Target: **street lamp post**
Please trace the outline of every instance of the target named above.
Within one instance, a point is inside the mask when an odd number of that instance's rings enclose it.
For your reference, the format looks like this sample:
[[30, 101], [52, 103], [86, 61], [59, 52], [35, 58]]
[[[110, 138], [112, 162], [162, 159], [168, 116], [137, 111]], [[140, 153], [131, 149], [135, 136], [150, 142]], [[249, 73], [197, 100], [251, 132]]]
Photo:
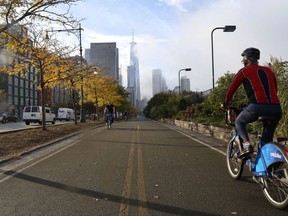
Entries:
[[183, 71], [191, 71], [191, 68], [183, 68], [185, 69], [180, 69], [178, 73], [178, 78], [179, 90], [179, 94], [180, 96], [181, 89], [180, 76], [180, 72]]
[[54, 30], [46, 30], [46, 38], [50, 38], [48, 36], [48, 32], [70, 32], [79, 31], [79, 38], [80, 56], [80, 62], [81, 80], [81, 107], [80, 114], [81, 114], [80, 118], [80, 122], [84, 123], [86, 121], [84, 111], [84, 98], [83, 81], [83, 56], [82, 41], [82, 37], [81, 32], [85, 30], [82, 28], [80, 23], [78, 28], [64, 29]]
[[217, 27], [212, 30], [211, 35], [211, 43], [212, 59], [212, 84], [213, 90], [215, 86], [214, 85], [214, 56], [213, 41], [213, 34], [215, 30], [219, 29], [223, 29], [223, 32], [234, 32], [236, 30], [236, 26], [234, 25], [227, 25], [223, 27]]

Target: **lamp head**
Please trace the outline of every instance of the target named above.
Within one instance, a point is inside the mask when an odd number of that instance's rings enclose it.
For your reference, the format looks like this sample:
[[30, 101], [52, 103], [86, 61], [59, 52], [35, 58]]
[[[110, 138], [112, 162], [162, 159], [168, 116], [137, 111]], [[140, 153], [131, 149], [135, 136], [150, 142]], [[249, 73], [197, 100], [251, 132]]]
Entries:
[[226, 25], [223, 30], [225, 32], [234, 32], [236, 30], [236, 26], [234, 25]]

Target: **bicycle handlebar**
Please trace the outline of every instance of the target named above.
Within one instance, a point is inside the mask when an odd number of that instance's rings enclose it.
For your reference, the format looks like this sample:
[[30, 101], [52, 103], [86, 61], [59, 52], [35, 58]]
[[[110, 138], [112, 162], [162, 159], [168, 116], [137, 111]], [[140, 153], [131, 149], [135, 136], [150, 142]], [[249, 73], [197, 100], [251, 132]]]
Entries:
[[231, 126], [235, 126], [235, 121], [237, 117], [239, 114], [243, 109], [239, 109], [235, 107], [232, 107], [232, 106], [228, 108], [229, 109], [225, 111], [225, 122], [226, 124]]

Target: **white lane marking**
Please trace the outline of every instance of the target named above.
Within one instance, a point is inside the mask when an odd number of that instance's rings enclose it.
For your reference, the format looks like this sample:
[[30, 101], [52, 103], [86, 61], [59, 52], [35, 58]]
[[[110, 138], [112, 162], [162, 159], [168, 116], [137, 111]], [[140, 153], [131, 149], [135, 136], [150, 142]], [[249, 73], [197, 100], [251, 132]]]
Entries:
[[[73, 143], [78, 141], [76, 140], [80, 140], [83, 135], [84, 134], [77, 134], [73, 136], [63, 140], [57, 141], [54, 143], [46, 145], [41, 145], [27, 152], [27, 154], [22, 156], [17, 160], [13, 160], [6, 163], [3, 163], [0, 167], [1, 171], [6, 171], [16, 169], [19, 167], [23, 166], [31, 161], [36, 160], [36, 159], [44, 156], [45, 155], [49, 154], [49, 152], [53, 152], [63, 148], [64, 147]], [[93, 135], [100, 132], [104, 130], [104, 129], [97, 128], [97, 130], [92, 130], [91, 136], [92, 135]], [[4, 174], [0, 172], [0, 176]]]
[[[79, 140], [75, 142], [68, 145], [53, 153], [48, 155], [47, 156], [42, 158], [43, 159], [38, 160], [35, 162], [27, 166], [26, 166], [19, 170], [15, 171], [15, 173], [8, 176], [0, 180], [0, 184], [8, 180], [19, 173], [20, 173], [31, 167], [32, 167], [41, 162], [53, 156], [70, 147], [78, 143], [79, 141]], [[2, 173], [0, 174], [4, 174], [6, 173]], [[2, 170], [2, 169], [0, 170], [1, 172]], [[7, 169], [6, 171], [8, 171]]]

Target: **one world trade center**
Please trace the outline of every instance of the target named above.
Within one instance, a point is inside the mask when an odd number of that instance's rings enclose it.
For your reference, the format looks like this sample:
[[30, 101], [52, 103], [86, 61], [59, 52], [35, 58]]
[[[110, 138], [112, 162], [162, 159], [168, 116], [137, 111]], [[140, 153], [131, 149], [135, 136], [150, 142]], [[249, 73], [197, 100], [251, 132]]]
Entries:
[[127, 69], [127, 89], [130, 94], [130, 95], [129, 99], [131, 104], [138, 110], [139, 110], [140, 94], [140, 86], [139, 67], [139, 62], [137, 53], [137, 49], [136, 44], [134, 41], [134, 35], [132, 35], [131, 49], [130, 52], [130, 63]]

